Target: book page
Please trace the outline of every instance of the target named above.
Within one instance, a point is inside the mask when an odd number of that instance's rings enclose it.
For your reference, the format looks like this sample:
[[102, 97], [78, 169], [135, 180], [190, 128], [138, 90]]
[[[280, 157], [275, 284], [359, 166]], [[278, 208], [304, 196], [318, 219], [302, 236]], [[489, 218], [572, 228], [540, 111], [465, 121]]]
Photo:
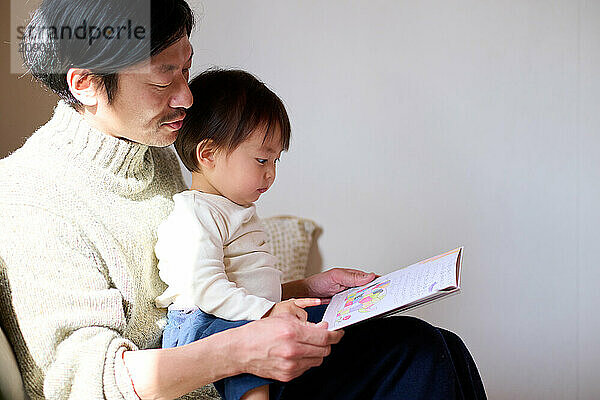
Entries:
[[457, 274], [457, 261], [462, 247], [449, 252], [420, 262], [378, 278], [364, 286], [349, 289], [335, 295], [332, 299], [325, 313], [323, 320], [327, 322], [330, 330], [335, 330], [390, 311], [411, 303], [434, 295], [445, 289], [458, 287]]

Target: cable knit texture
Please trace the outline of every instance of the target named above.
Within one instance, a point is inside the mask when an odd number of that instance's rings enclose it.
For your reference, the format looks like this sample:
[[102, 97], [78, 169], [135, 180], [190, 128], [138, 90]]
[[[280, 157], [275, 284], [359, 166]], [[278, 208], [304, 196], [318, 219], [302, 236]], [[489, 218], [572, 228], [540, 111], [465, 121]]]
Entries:
[[[34, 133], [24, 146], [0, 162], [0, 321], [15, 351], [28, 394], [33, 399], [137, 399], [121, 357], [122, 351], [158, 347], [166, 313], [154, 307], [153, 300], [166, 289], [158, 276], [153, 248], [156, 241], [156, 228], [173, 208], [172, 195], [185, 189], [177, 161], [171, 149], [150, 147], [111, 137], [90, 127], [80, 115], [65, 103], [60, 101], [51, 120]], [[219, 398], [211, 384], [188, 398]]]

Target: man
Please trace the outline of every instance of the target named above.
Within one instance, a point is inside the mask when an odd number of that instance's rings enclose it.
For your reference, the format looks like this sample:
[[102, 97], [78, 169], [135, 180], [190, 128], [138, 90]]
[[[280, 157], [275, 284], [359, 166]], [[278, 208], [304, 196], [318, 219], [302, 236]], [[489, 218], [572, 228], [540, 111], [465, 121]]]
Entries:
[[[178, 397], [224, 377], [248, 372], [283, 382], [283, 398], [306, 398], [307, 389], [327, 398], [338, 392], [340, 398], [393, 398], [401, 391], [406, 396], [437, 398], [476, 392], [482, 386], [472, 360], [457, 337], [413, 319], [395, 319], [351, 331], [343, 341], [349, 350], [370, 334], [380, 348], [363, 359], [370, 378], [345, 384], [348, 391], [331, 392], [337, 384], [334, 371], [348, 365], [349, 352], [338, 351], [336, 357], [327, 357], [344, 332], [330, 332], [322, 325], [301, 323], [292, 317], [270, 317], [175, 349], [158, 349], [165, 312], [153, 307], [153, 299], [165, 289], [158, 276], [153, 251], [156, 227], [172, 209], [172, 195], [185, 189], [176, 158], [166, 146], [172, 143], [193, 100], [187, 85], [192, 55], [189, 37], [193, 24], [192, 12], [184, 0], [99, 0], [45, 0], [32, 18], [30, 33], [43, 32], [25, 36], [24, 59], [32, 74], [63, 99], [49, 122], [38, 130], [22, 148], [0, 162], [0, 222], [1, 322], [15, 350], [30, 398], [123, 399]], [[283, 286], [283, 297], [328, 297], [345, 288], [370, 282], [375, 276], [351, 270], [337, 269]], [[215, 396], [212, 385], [197, 396]], [[337, 371], [338, 376], [353, 377], [351, 373]], [[403, 340], [391, 339], [390, 329]], [[382, 351], [394, 358], [381, 360]], [[469, 369], [468, 380], [459, 375]], [[473, 387], [463, 387], [470, 378]], [[402, 345], [386, 348], [395, 341]]]

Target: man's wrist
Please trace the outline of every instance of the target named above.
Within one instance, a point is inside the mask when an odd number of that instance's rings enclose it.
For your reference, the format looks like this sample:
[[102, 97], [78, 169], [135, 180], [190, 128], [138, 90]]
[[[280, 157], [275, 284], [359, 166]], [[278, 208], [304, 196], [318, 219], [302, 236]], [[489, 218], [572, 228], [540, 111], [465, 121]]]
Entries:
[[220, 355], [220, 359], [224, 362], [222, 366], [225, 377], [238, 375], [249, 372], [247, 370], [246, 356], [248, 351], [245, 345], [246, 342], [243, 333], [243, 326], [240, 327], [221, 332], [211, 336], [207, 339], [217, 339], [216, 347], [215, 347]]

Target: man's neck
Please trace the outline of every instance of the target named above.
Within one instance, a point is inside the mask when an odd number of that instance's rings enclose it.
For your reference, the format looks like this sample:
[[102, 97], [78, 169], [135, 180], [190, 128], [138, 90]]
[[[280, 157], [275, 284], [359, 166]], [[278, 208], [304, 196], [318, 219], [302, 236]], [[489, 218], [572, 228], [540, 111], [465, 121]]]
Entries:
[[[117, 134], [111, 126], [110, 121], [105, 120], [101, 118], [98, 112], [98, 105], [93, 106], [84, 106], [83, 109], [78, 111], [82, 116], [89, 126], [107, 135], [114, 137], [118, 139], [126, 139]], [[130, 140], [127, 141], [131, 142]]]

